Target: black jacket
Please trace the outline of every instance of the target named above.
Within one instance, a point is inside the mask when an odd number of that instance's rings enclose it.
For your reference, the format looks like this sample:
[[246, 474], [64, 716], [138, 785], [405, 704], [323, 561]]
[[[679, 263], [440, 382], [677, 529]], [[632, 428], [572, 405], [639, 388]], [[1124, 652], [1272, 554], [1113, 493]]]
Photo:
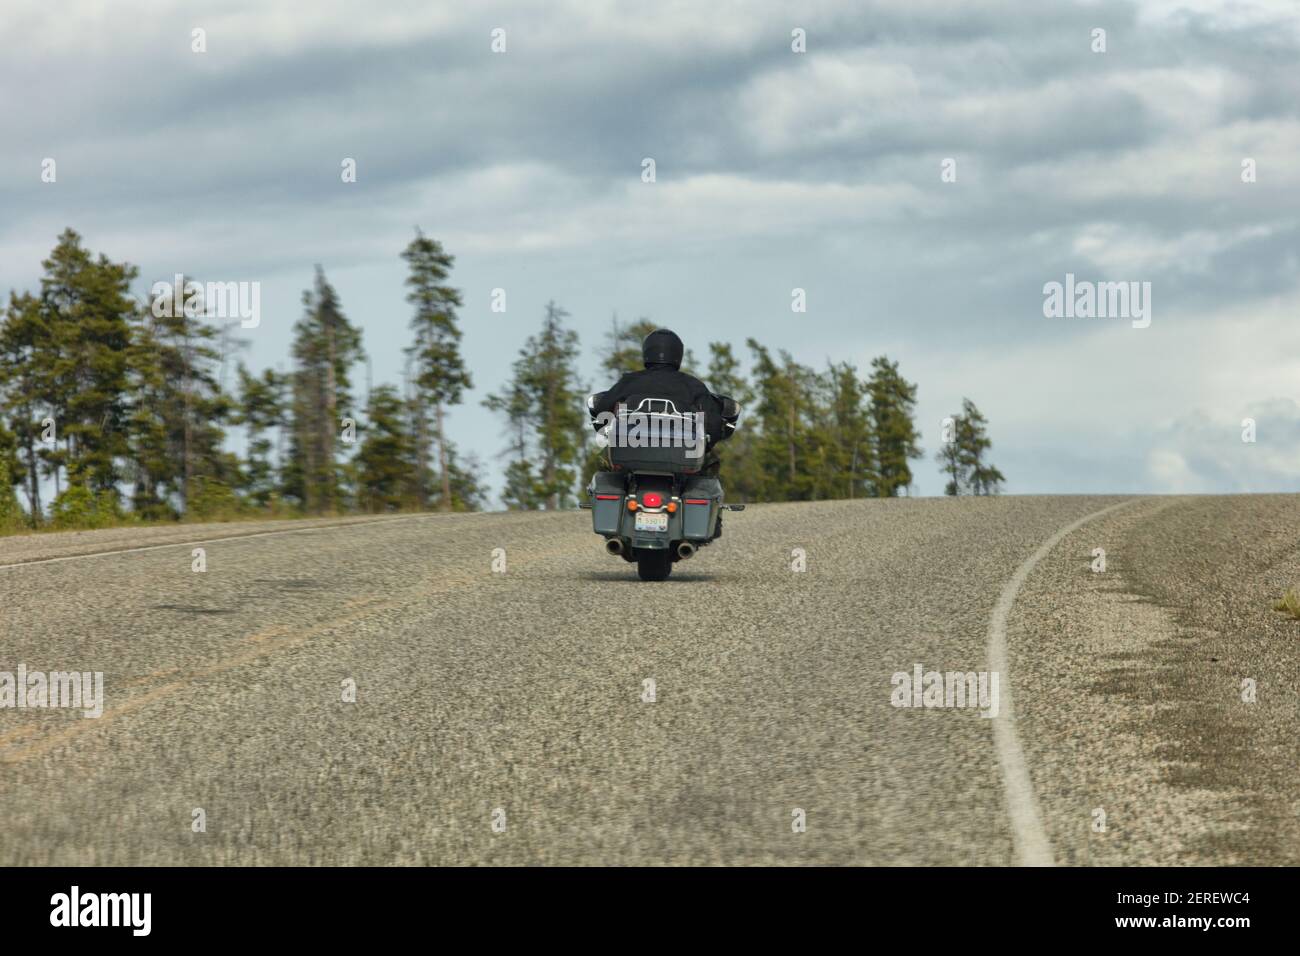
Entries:
[[643, 398], [666, 398], [672, 400], [679, 412], [703, 411], [705, 415], [705, 427], [711, 446], [729, 436], [729, 430], [724, 434], [723, 421], [724, 399], [713, 394], [703, 382], [666, 364], [652, 364], [643, 370], [626, 373], [608, 390], [596, 396], [592, 410], [593, 414], [604, 412], [614, 414], [619, 403], [626, 404], [629, 410], [635, 410]]

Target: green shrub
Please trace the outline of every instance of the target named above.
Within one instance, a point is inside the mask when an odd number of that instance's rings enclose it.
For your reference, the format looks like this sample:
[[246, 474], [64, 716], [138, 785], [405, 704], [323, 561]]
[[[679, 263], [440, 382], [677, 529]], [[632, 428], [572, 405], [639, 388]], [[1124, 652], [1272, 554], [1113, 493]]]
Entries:
[[104, 490], [96, 494], [83, 484], [72, 484], [55, 498], [50, 507], [50, 524], [57, 529], [94, 529], [110, 527], [122, 523], [124, 516], [121, 512], [117, 494], [110, 490]]
[[190, 494], [187, 506], [186, 518], [190, 520], [208, 521], [233, 519], [242, 515], [244, 511], [243, 503], [233, 490], [221, 480], [201, 476], [194, 479], [191, 483]]

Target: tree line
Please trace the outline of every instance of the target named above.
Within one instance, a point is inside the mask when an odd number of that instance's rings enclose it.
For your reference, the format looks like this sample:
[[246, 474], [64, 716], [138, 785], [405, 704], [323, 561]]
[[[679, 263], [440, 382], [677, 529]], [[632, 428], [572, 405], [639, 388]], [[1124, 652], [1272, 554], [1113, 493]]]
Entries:
[[[455, 258], [419, 230], [402, 253], [411, 313], [402, 384], [369, 385], [359, 403], [354, 375], [367, 360], [362, 336], [319, 265], [293, 330], [289, 369], [248, 370], [236, 321], [215, 316], [201, 298], [202, 283], [186, 276], [169, 292], [143, 304], [130, 291], [138, 269], [89, 252], [76, 232], [68, 228], [44, 262], [39, 291], [11, 293], [0, 321], [0, 527], [101, 527], [128, 520], [220, 519], [250, 515], [372, 513], [405, 510], [479, 510], [489, 506], [482, 462], [461, 454], [447, 435], [448, 418], [474, 386], [460, 351], [462, 294], [449, 281]], [[748, 375], [730, 342], [711, 342], [705, 363], [688, 350], [682, 367], [745, 408], [740, 429], [721, 449], [728, 499], [753, 502], [906, 495], [913, 481], [910, 463], [922, 456], [914, 414], [917, 389], [885, 355], [874, 359], [865, 378], [847, 361], [813, 369], [750, 338]], [[482, 401], [504, 425], [502, 505], [515, 510], [573, 507], [600, 458], [585, 415], [580, 343], [564, 309], [551, 301], [536, 332], [523, 343], [506, 382]], [[949, 494], [996, 494], [1004, 476], [984, 458], [990, 446], [984, 418], [970, 400], [947, 422], [939, 455]], [[640, 365], [640, 340], [657, 326], [647, 319], [621, 324], [616, 317], [598, 351], [600, 371], [611, 381]], [[231, 450], [231, 428], [245, 433], [243, 453]]]

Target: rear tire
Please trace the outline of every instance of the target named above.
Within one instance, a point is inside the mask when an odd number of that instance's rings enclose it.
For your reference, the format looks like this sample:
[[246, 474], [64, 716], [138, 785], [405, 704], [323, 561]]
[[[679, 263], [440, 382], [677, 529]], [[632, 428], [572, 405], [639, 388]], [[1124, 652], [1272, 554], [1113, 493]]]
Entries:
[[671, 553], [667, 550], [658, 550], [638, 549], [636, 556], [639, 578], [644, 581], [662, 581], [668, 578], [672, 569]]

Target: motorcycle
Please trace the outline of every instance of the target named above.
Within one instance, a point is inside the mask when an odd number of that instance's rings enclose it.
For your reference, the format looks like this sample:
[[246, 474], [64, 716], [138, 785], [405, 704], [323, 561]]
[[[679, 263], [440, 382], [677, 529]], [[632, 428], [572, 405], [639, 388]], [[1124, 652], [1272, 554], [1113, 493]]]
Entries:
[[[589, 499], [582, 507], [592, 510], [593, 531], [604, 538], [606, 553], [636, 564], [641, 581], [663, 581], [669, 577], [674, 564], [689, 559], [719, 536], [722, 510], [743, 511], [744, 505], [724, 505], [722, 484], [716, 477], [701, 474], [706, 444], [701, 413], [680, 412], [670, 399], [644, 398], [632, 412], [621, 404], [612, 420], [602, 422], [593, 410], [597, 394], [586, 400], [597, 434], [597, 444], [608, 449], [611, 470], [596, 472], [588, 489]], [[741, 409], [727, 398], [723, 419], [728, 436], [735, 427]]]

